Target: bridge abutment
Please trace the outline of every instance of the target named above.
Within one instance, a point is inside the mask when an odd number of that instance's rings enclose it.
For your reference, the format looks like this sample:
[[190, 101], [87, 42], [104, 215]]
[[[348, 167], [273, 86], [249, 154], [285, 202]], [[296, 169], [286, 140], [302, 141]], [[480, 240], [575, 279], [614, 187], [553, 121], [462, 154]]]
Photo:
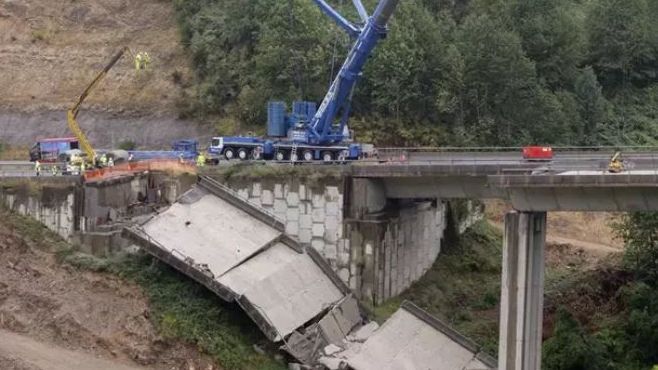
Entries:
[[503, 263], [501, 293], [500, 335], [498, 368], [508, 370], [541, 370], [541, 356], [544, 288], [544, 259], [546, 228], [546, 212], [509, 212], [505, 218], [505, 232], [503, 246]]

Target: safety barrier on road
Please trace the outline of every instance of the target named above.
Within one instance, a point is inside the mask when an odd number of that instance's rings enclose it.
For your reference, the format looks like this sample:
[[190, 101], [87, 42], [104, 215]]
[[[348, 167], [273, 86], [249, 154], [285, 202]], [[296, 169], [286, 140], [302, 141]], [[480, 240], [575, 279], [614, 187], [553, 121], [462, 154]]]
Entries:
[[127, 162], [110, 167], [106, 167], [98, 169], [87, 170], [84, 174], [85, 181], [89, 182], [106, 180], [110, 178], [136, 174], [144, 172], [153, 171], [171, 172], [176, 174], [185, 173], [190, 173], [195, 174], [197, 169], [195, 165], [189, 162], [181, 162], [177, 160], [147, 160], [143, 161]]

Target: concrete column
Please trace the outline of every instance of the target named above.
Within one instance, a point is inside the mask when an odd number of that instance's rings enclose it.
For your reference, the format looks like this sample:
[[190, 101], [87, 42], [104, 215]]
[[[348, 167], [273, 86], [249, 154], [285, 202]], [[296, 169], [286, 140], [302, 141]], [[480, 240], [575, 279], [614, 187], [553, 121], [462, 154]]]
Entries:
[[502, 271], [499, 357], [498, 370], [541, 370], [541, 362], [544, 282], [544, 253], [546, 229], [546, 212], [509, 212], [505, 218], [505, 232], [503, 246], [503, 264]]

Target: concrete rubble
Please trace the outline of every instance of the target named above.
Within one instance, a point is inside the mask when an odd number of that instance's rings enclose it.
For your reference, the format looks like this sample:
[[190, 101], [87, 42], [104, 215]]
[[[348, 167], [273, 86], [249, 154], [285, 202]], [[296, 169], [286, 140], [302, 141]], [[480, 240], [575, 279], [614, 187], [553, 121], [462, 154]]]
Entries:
[[[329, 346], [324, 349], [325, 355], [319, 359], [320, 363], [330, 370], [350, 369], [359, 370], [411, 370], [415, 369], [432, 370], [488, 370], [497, 368], [495, 360], [481, 351], [475, 344], [432, 316], [409, 302], [405, 302], [400, 309], [379, 328], [373, 331], [374, 325], [369, 324], [363, 327], [367, 333], [357, 331], [354, 335], [347, 336], [341, 345], [343, 351], [336, 351], [336, 345]], [[363, 341], [367, 334], [371, 335]]]

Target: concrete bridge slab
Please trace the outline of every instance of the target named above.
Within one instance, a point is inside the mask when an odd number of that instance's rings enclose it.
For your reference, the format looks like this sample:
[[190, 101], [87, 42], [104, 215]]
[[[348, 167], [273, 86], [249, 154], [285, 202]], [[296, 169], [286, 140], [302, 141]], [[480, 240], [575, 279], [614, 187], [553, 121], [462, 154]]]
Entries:
[[199, 187], [194, 187], [176, 203], [141, 226], [124, 230], [124, 234], [142, 246], [150, 253], [203, 284], [227, 301], [236, 301], [257, 324], [270, 340], [279, 341], [307, 323], [344, 298], [343, 287], [337, 285], [335, 277], [329, 276], [314, 258], [297, 247], [286, 245], [291, 242], [275, 228], [253, 217], [248, 213]]

